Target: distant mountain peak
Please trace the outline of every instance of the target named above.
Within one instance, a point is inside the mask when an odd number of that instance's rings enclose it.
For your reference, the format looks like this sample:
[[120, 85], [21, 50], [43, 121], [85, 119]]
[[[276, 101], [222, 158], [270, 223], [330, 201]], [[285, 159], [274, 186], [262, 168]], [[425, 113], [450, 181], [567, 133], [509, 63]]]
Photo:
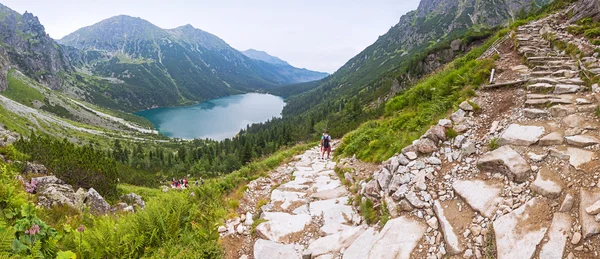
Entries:
[[252, 59], [259, 60], [272, 64], [279, 65], [288, 65], [289, 67], [289, 63], [277, 57], [271, 55], [264, 51], [257, 50], [250, 48], [252, 49], [244, 50], [246, 51], [241, 51], [244, 55]]

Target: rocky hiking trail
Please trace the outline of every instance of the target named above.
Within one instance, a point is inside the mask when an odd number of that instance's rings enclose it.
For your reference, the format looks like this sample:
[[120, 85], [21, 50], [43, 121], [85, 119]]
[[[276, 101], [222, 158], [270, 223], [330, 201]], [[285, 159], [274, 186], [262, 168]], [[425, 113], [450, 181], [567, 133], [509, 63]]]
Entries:
[[[510, 38], [495, 46], [498, 56], [494, 83], [477, 91], [477, 95], [446, 119], [441, 120], [411, 145], [380, 165], [372, 166], [346, 157], [337, 162], [319, 159], [318, 148], [314, 148], [263, 177], [249, 183], [239, 210], [241, 217], [230, 220], [220, 230], [228, 258], [505, 258], [600, 258], [600, 161], [598, 157], [600, 146], [600, 119], [596, 113], [600, 98], [598, 85], [588, 86], [582, 77], [592, 76], [599, 71], [600, 64], [590, 51], [594, 49], [586, 40], [574, 37], [566, 31], [568, 24], [563, 12], [519, 27]], [[372, 199], [376, 212], [383, 208], [391, 217], [383, 226], [366, 224], [358, 208], [353, 206], [356, 200]], [[576, 45], [586, 57], [574, 59], [547, 41], [551, 38]], [[346, 173], [341, 180], [336, 173], [335, 167]]]

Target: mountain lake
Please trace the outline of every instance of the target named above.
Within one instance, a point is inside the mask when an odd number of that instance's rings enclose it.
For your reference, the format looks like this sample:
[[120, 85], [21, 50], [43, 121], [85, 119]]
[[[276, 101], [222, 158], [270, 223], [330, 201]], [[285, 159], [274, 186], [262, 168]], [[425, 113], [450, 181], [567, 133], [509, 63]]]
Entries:
[[197, 138], [206, 139], [221, 140], [233, 137], [238, 134], [241, 129], [245, 129], [248, 124], [264, 122], [275, 117], [280, 117], [285, 103], [281, 97], [268, 94], [248, 93], [246, 94], [236, 95], [204, 101], [196, 105], [181, 107], [172, 107], [158, 108], [142, 111], [135, 114], [145, 118], [152, 122], [158, 131], [164, 135], [173, 138], [192, 139]]

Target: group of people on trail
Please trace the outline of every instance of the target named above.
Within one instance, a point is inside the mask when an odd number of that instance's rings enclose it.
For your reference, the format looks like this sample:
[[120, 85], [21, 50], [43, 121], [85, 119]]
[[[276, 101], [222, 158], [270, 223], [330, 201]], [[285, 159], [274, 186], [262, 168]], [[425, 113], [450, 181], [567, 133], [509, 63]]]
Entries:
[[189, 187], [188, 180], [184, 177], [183, 179], [175, 180], [175, 178], [172, 178], [172, 188], [187, 188]]
[[[322, 134], [320, 143], [321, 151], [321, 159], [329, 159], [330, 158], [331, 148], [331, 142], [332, 140], [330, 135], [329, 137], [329, 133], [327, 130], [326, 132]], [[327, 153], [327, 157], [325, 158], [325, 153]]]

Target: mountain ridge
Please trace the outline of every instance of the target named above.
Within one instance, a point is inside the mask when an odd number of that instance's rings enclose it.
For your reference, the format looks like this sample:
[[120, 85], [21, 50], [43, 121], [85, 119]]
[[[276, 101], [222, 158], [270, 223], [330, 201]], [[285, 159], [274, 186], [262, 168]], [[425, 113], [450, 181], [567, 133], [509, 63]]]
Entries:
[[[130, 86], [126, 89], [131, 100], [118, 100], [135, 109], [173, 105], [189, 102], [195, 102], [250, 91], [270, 89], [283, 85], [320, 79], [327, 75], [286, 66], [282, 66], [252, 59], [233, 48], [217, 36], [196, 28], [189, 24], [170, 29], [163, 29], [141, 18], [119, 15], [82, 28], [58, 40], [59, 43], [70, 48], [69, 56], [72, 62], [95, 75], [119, 80]], [[111, 95], [121, 98], [123, 90], [110, 88]], [[143, 80], [149, 77], [153, 80]]]

